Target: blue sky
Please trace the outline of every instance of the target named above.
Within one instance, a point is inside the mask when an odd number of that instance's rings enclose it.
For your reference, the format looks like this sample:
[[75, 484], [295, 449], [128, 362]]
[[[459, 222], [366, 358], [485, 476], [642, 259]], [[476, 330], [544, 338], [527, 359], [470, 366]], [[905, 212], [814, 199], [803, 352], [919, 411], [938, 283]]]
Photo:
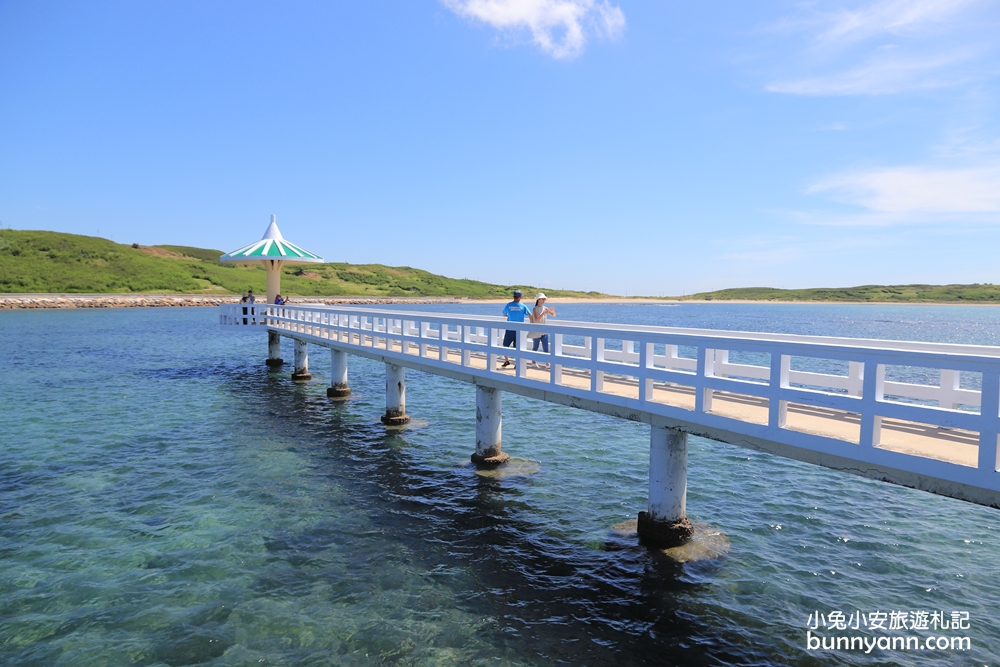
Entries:
[[124, 243], [192, 245], [230, 251], [260, 237], [273, 212], [288, 239], [333, 261], [414, 266], [455, 277], [629, 294], [678, 294], [734, 286], [816, 287], [885, 283], [1000, 282], [1000, 3], [995, 0], [888, 0], [837, 2], [644, 2], [584, 0], [420, 0], [365, 2], [148, 1], [40, 3], [5, 0], [0, 9], [0, 226], [99, 235]]

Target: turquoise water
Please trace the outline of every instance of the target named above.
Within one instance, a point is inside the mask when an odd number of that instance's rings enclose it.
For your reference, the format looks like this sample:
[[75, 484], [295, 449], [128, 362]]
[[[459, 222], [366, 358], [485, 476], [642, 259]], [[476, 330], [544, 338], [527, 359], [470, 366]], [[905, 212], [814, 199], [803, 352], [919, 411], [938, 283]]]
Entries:
[[[336, 405], [325, 398], [330, 356], [312, 347], [313, 383], [293, 386], [286, 371], [267, 372], [263, 334], [219, 332], [214, 308], [0, 312], [6, 360], [0, 379], [0, 665], [662, 665], [987, 664], [1000, 654], [1000, 512], [692, 437], [688, 506], [690, 517], [726, 532], [732, 544], [728, 557], [680, 565], [610, 531], [645, 507], [649, 427], [509, 395], [504, 398], [504, 449], [514, 457], [519, 475], [480, 477], [467, 463], [474, 448], [474, 389], [460, 383], [412, 371], [408, 376], [408, 409], [416, 424], [403, 432], [388, 433], [377, 420], [385, 405], [380, 365], [351, 357], [352, 400]], [[678, 306], [557, 306], [561, 318], [767, 331], [998, 344], [1000, 308], [689, 304]], [[956, 634], [972, 638], [968, 652], [807, 651], [805, 634], [811, 612], [969, 611], [970, 629]], [[495, 306], [440, 306], [439, 311], [494, 312]]]

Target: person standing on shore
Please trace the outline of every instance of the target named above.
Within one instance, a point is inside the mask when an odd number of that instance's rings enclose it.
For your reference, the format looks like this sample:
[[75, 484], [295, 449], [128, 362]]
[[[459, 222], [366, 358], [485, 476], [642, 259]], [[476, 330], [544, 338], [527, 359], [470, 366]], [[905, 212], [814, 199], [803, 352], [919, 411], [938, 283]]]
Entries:
[[247, 291], [248, 297], [248, 303], [251, 304], [251, 305], [255, 303], [255, 297], [254, 297], [252, 289]]
[[[551, 315], [555, 318], [556, 314], [555, 309], [546, 307], [547, 296], [543, 293], [539, 292], [536, 296], [535, 306], [531, 312], [530, 319], [531, 323], [545, 324], [547, 316]], [[548, 338], [548, 334], [541, 332], [531, 332], [527, 335], [532, 341], [532, 350], [537, 352], [540, 343], [544, 353], [549, 353]], [[535, 362], [531, 362], [528, 366], [535, 366]]]
[[[524, 322], [527, 315], [530, 319], [531, 311], [526, 305], [520, 302], [523, 297], [521, 290], [514, 290], [513, 295], [513, 301], [506, 304], [502, 312], [507, 318], [507, 322]], [[517, 349], [517, 332], [514, 330], [506, 330], [503, 342], [503, 347], [512, 347]], [[510, 358], [505, 355], [502, 367], [506, 367], [510, 365]]]

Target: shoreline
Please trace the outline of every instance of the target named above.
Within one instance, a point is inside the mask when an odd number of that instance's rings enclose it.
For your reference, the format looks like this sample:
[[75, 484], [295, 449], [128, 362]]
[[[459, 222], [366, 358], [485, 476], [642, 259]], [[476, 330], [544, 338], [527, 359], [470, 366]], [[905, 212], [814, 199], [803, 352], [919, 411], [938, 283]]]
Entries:
[[[0, 294], [0, 310], [29, 309], [121, 308], [136, 307], [207, 307], [239, 302], [239, 295], [145, 294], [85, 294], [65, 293], [13, 294]], [[881, 301], [797, 301], [775, 300], [705, 300], [638, 297], [602, 298], [554, 297], [549, 300], [549, 304], [639, 305], [724, 304], [754, 305], [765, 304], [792, 305], [949, 306], [997, 307], [998, 303], [917, 301], [907, 302]], [[292, 297], [292, 303], [320, 303], [326, 305], [387, 305], [410, 304], [424, 305], [443, 304], [506, 304], [510, 298], [477, 299], [469, 297], [381, 297], [347, 296], [315, 297]]]
[[[789, 305], [835, 305], [910, 306], [960, 306], [993, 307], [1000, 306], [1000, 303], [984, 302], [965, 302], [911, 301], [907, 302], [893, 301], [832, 301], [782, 300], [742, 300], [734, 299], [728, 300], [714, 299], [710, 300], [645, 297], [595, 298], [563, 297], [554, 296], [547, 300], [547, 305], [587, 303], [591, 304], [658, 305], [677, 305], [688, 304], [701, 305], [724, 304], [757, 305], [766, 304]], [[481, 299], [458, 298], [455, 303], [507, 304], [511, 298], [497, 299]], [[525, 304], [533, 300], [524, 299]]]
[[[240, 296], [236, 295], [137, 294], [0, 294], [0, 310], [27, 309], [129, 308], [134, 307], [207, 307], [240, 302]], [[353, 305], [426, 304], [445, 303], [460, 303], [464, 300], [448, 297], [409, 298], [405, 297], [292, 297], [292, 303], [322, 303], [328, 305], [348, 304]]]

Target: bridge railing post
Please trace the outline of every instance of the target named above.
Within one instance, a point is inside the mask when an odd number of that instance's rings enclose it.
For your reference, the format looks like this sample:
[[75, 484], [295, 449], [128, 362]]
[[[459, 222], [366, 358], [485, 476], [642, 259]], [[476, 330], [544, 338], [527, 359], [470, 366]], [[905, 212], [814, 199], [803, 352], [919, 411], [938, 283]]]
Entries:
[[714, 352], [714, 356], [712, 366], [712, 375], [715, 377], [729, 377], [729, 370], [727, 367], [729, 364], [729, 350], [717, 349]]
[[772, 352], [770, 362], [770, 377], [769, 381], [770, 395], [768, 399], [769, 416], [768, 423], [773, 428], [779, 429], [786, 427], [788, 401], [781, 398], [782, 389], [789, 387], [790, 356], [779, 352]]
[[652, 378], [648, 377], [647, 371], [654, 367], [654, 343], [650, 342], [640, 342], [639, 365], [639, 370], [637, 375], [637, 379], [639, 391], [638, 396], [640, 403], [646, 402], [652, 399], [653, 395], [653, 382]]
[[563, 333], [555, 333], [553, 337], [553, 354], [556, 359], [553, 363], [553, 372], [552, 381], [557, 384], [561, 384], [563, 381], [563, 364], [558, 363], [558, 358], [563, 356]]
[[498, 371], [499, 355], [494, 352], [497, 348], [501, 347], [500, 329], [493, 327], [489, 327], [487, 333], [488, 337], [487, 350], [487, 372], [494, 373]]
[[957, 409], [959, 404], [957, 397], [957, 392], [960, 387], [960, 371], [947, 369], [940, 370], [940, 384], [939, 407], [950, 409]]
[[468, 368], [471, 364], [472, 354], [470, 347], [473, 343], [473, 327], [468, 325], [461, 325], [462, 337], [462, 354], [461, 365]]
[[400, 352], [405, 354], [406, 344], [404, 339], [405, 333], [403, 322], [401, 319], [394, 319], [391, 320], [391, 325], [390, 332], [393, 337], [386, 349], [391, 349], [395, 350], [396, 343], [399, 342]]
[[427, 320], [420, 321], [419, 330], [419, 338], [421, 339], [419, 345], [419, 356], [424, 357], [428, 357], [430, 345], [424, 341], [430, 338], [430, 324]]
[[982, 377], [980, 415], [981, 425], [978, 447], [978, 469], [981, 475], [989, 479], [995, 477], [1000, 466], [998, 459], [998, 434], [1000, 434], [1000, 376], [995, 370], [989, 372], [983, 371]]
[[[699, 380], [705, 378], [714, 376], [714, 368], [715, 350], [707, 347], [698, 348], [698, 357], [696, 375]], [[704, 387], [702, 382], [698, 381], [698, 385], [702, 385], [696, 393], [696, 403], [695, 410], [702, 413], [711, 412], [712, 408], [713, 390], [708, 387]]]
[[[605, 339], [597, 337], [593, 347], [593, 360], [599, 364], [605, 362]], [[604, 392], [604, 371], [599, 369], [595, 366], [593, 374], [593, 384], [592, 391], [597, 392]], [[588, 336], [588, 341], [591, 339]]]
[[884, 398], [884, 385], [885, 365], [873, 360], [865, 360], [863, 371], [863, 389], [861, 398], [862, 406], [859, 445], [864, 448], [870, 448], [877, 447], [881, 441], [881, 433], [882, 417], [877, 415], [878, 405]]
[[448, 355], [451, 348], [444, 343], [450, 340], [449, 330], [449, 326], [442, 322], [439, 326], [439, 360], [443, 362], [448, 360]]
[[848, 379], [848, 395], [859, 397], [863, 395], [864, 385], [863, 387], [864, 366], [864, 362], [853, 361], [849, 361]]

